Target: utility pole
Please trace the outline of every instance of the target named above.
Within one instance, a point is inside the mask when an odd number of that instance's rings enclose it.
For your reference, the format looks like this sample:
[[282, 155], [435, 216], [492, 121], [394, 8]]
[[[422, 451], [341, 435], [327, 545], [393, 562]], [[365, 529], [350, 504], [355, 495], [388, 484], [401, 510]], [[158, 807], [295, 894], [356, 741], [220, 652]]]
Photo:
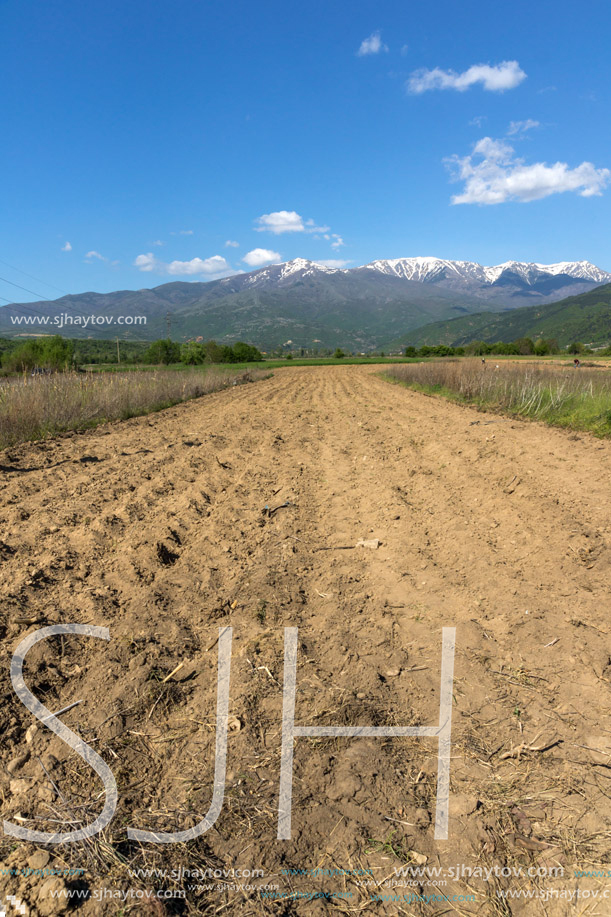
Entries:
[[167, 312], [166, 315], [167, 338], [169, 340], [170, 340], [170, 336], [171, 322], [170, 312]]
[[119, 342], [119, 338], [118, 336], [116, 340], [117, 348], [117, 363], [120, 364], [120, 351]]

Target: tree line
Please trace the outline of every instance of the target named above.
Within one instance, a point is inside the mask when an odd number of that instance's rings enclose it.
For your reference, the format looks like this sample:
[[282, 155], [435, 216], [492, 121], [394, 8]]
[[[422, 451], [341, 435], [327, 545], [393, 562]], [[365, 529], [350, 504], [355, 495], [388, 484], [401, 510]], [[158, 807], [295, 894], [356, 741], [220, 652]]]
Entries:
[[[117, 363], [118, 355], [122, 364], [173, 365], [177, 364], [192, 365], [259, 362], [263, 359], [261, 352], [253, 345], [240, 341], [232, 345], [221, 345], [213, 340], [205, 342], [191, 341], [181, 344], [164, 338], [149, 344], [145, 342], [119, 342], [119, 351], [115, 341], [103, 341], [66, 339], [59, 336], [33, 338], [26, 341], [0, 338], [0, 359], [3, 372], [27, 372], [75, 370], [85, 364]], [[594, 352], [581, 342], [574, 342], [566, 348], [561, 348], [556, 339], [534, 339], [523, 337], [511, 342], [490, 343], [476, 340], [464, 346], [436, 345], [406, 346], [403, 354], [409, 358], [449, 357], [453, 356], [524, 355], [542, 356], [562, 353], [578, 355], [595, 353], [600, 356], [611, 356], [611, 347]], [[329, 351], [336, 359], [348, 355], [338, 348], [335, 352]], [[284, 358], [293, 359], [293, 353], [285, 353]], [[368, 356], [385, 356], [382, 352]]]
[[75, 368], [76, 364], [73, 341], [57, 336], [36, 338], [20, 343], [15, 347], [10, 346], [12, 342], [2, 341], [2, 369], [9, 372], [25, 372], [37, 370], [62, 371]]
[[[528, 337], [523, 337], [510, 342], [501, 342], [491, 343], [475, 340], [464, 346], [453, 347], [448, 345], [442, 345], [432, 346], [424, 345], [418, 348], [408, 345], [403, 352], [406, 357], [456, 356], [515, 355], [529, 355], [542, 356], [558, 354], [589, 354], [596, 353], [581, 342], [574, 342], [565, 348], [561, 348], [555, 338], [534, 340]], [[611, 347], [595, 352], [602, 356], [611, 355]]]
[[161, 364], [168, 365], [181, 362], [186, 365], [196, 365], [218, 363], [232, 363], [257, 362], [263, 359], [261, 352], [254, 346], [241, 341], [231, 345], [220, 345], [213, 340], [206, 342], [191, 341], [181, 345], [168, 339], [153, 342], [143, 356], [142, 363]]
[[176, 364], [195, 365], [214, 363], [235, 363], [262, 361], [262, 355], [256, 347], [241, 341], [231, 345], [220, 345], [213, 341], [202, 343], [192, 341], [181, 345], [168, 339], [137, 347], [131, 341], [129, 347], [121, 341], [118, 348], [115, 341], [80, 341], [57, 336], [33, 338], [26, 341], [0, 339], [0, 355], [2, 369], [6, 372], [62, 371], [78, 369], [81, 365], [89, 363], [117, 363], [120, 355], [122, 363], [164, 365]]

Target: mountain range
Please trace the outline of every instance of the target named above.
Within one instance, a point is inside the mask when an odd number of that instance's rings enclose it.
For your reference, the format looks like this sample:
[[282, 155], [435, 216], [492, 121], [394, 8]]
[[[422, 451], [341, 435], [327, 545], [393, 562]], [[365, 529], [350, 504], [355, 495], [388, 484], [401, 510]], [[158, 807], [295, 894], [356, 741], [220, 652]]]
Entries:
[[[0, 335], [11, 336], [38, 333], [60, 333], [66, 336], [150, 340], [166, 336], [169, 328], [172, 339], [213, 338], [224, 344], [244, 339], [268, 351], [289, 342], [291, 347], [339, 347], [366, 352], [399, 341], [430, 324], [478, 317], [480, 313], [498, 313], [526, 306], [540, 306], [565, 297], [582, 294], [611, 281], [611, 274], [584, 260], [546, 265], [511, 261], [490, 268], [471, 262], [420, 257], [377, 261], [350, 270], [299, 259], [209, 282], [170, 282], [151, 289], [67, 295], [53, 301], [13, 304], [0, 308]], [[147, 324], [133, 324], [134, 316], [144, 316]], [[85, 323], [83, 317], [96, 316]]]

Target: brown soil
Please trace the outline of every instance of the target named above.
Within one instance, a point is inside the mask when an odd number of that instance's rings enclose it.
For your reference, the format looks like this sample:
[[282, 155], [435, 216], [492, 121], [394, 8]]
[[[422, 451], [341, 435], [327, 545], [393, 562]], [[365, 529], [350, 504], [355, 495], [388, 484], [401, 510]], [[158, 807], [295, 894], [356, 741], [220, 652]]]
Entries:
[[[79, 881], [0, 875], [2, 893], [20, 896], [32, 915], [61, 913], [66, 904], [50, 897], [50, 888], [187, 889], [202, 880], [129, 876], [128, 867], [259, 869], [283, 892], [351, 893], [351, 898], [262, 900], [257, 890], [187, 891], [187, 898], [147, 904], [138, 900], [72, 903], [80, 914], [324, 914], [334, 911], [391, 914], [605, 915], [609, 901], [500, 900], [498, 890], [609, 889], [608, 879], [576, 880], [572, 869], [609, 868], [611, 757], [609, 609], [611, 443], [476, 411], [390, 385], [367, 366], [285, 368], [266, 381], [213, 395], [146, 417], [11, 450], [1, 456], [2, 704], [1, 784], [3, 817], [44, 831], [57, 827], [49, 818], [91, 822], [102, 808], [101, 783], [86, 765], [43, 726], [25, 743], [33, 719], [12, 692], [9, 676], [10, 655], [24, 635], [48, 623], [75, 622], [109, 627], [111, 643], [80, 637], [55, 638], [32, 649], [26, 668], [26, 682], [52, 711], [83, 700], [61, 718], [101, 754], [116, 774], [120, 799], [114, 821], [94, 842], [43, 848], [2, 838], [2, 869], [47, 864], [86, 870]], [[299, 626], [296, 723], [323, 725], [433, 725], [438, 718], [442, 626], [457, 627], [449, 840], [434, 841], [436, 740], [419, 738], [295, 739], [292, 840], [276, 840], [285, 626]], [[176, 831], [195, 825], [209, 809], [214, 763], [218, 627], [233, 626], [228, 773], [224, 807], [215, 826], [198, 840], [178, 847], [129, 843], [125, 828]], [[438, 903], [371, 901], [397, 866], [425, 864], [429, 866], [564, 867], [564, 878], [450, 879], [441, 891], [475, 899]], [[370, 870], [378, 889], [355, 875], [287, 876], [281, 870]], [[380, 539], [378, 549], [320, 550], [355, 545], [359, 539]], [[399, 893], [438, 891], [424, 879]], [[261, 511], [290, 501], [269, 517]]]

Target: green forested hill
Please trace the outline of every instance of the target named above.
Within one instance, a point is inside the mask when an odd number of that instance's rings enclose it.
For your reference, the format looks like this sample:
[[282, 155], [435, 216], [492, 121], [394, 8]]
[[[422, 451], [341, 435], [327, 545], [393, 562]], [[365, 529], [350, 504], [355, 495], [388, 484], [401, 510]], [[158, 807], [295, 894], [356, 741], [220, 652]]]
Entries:
[[429, 324], [403, 336], [397, 344], [418, 346], [444, 344], [458, 346], [466, 344], [473, 340], [482, 340], [489, 343], [500, 341], [509, 342], [522, 337], [539, 338], [556, 338], [561, 346], [566, 346], [575, 341], [586, 343], [611, 343], [611, 284], [606, 284], [586, 293], [569, 297], [558, 302], [497, 313], [485, 312]]

